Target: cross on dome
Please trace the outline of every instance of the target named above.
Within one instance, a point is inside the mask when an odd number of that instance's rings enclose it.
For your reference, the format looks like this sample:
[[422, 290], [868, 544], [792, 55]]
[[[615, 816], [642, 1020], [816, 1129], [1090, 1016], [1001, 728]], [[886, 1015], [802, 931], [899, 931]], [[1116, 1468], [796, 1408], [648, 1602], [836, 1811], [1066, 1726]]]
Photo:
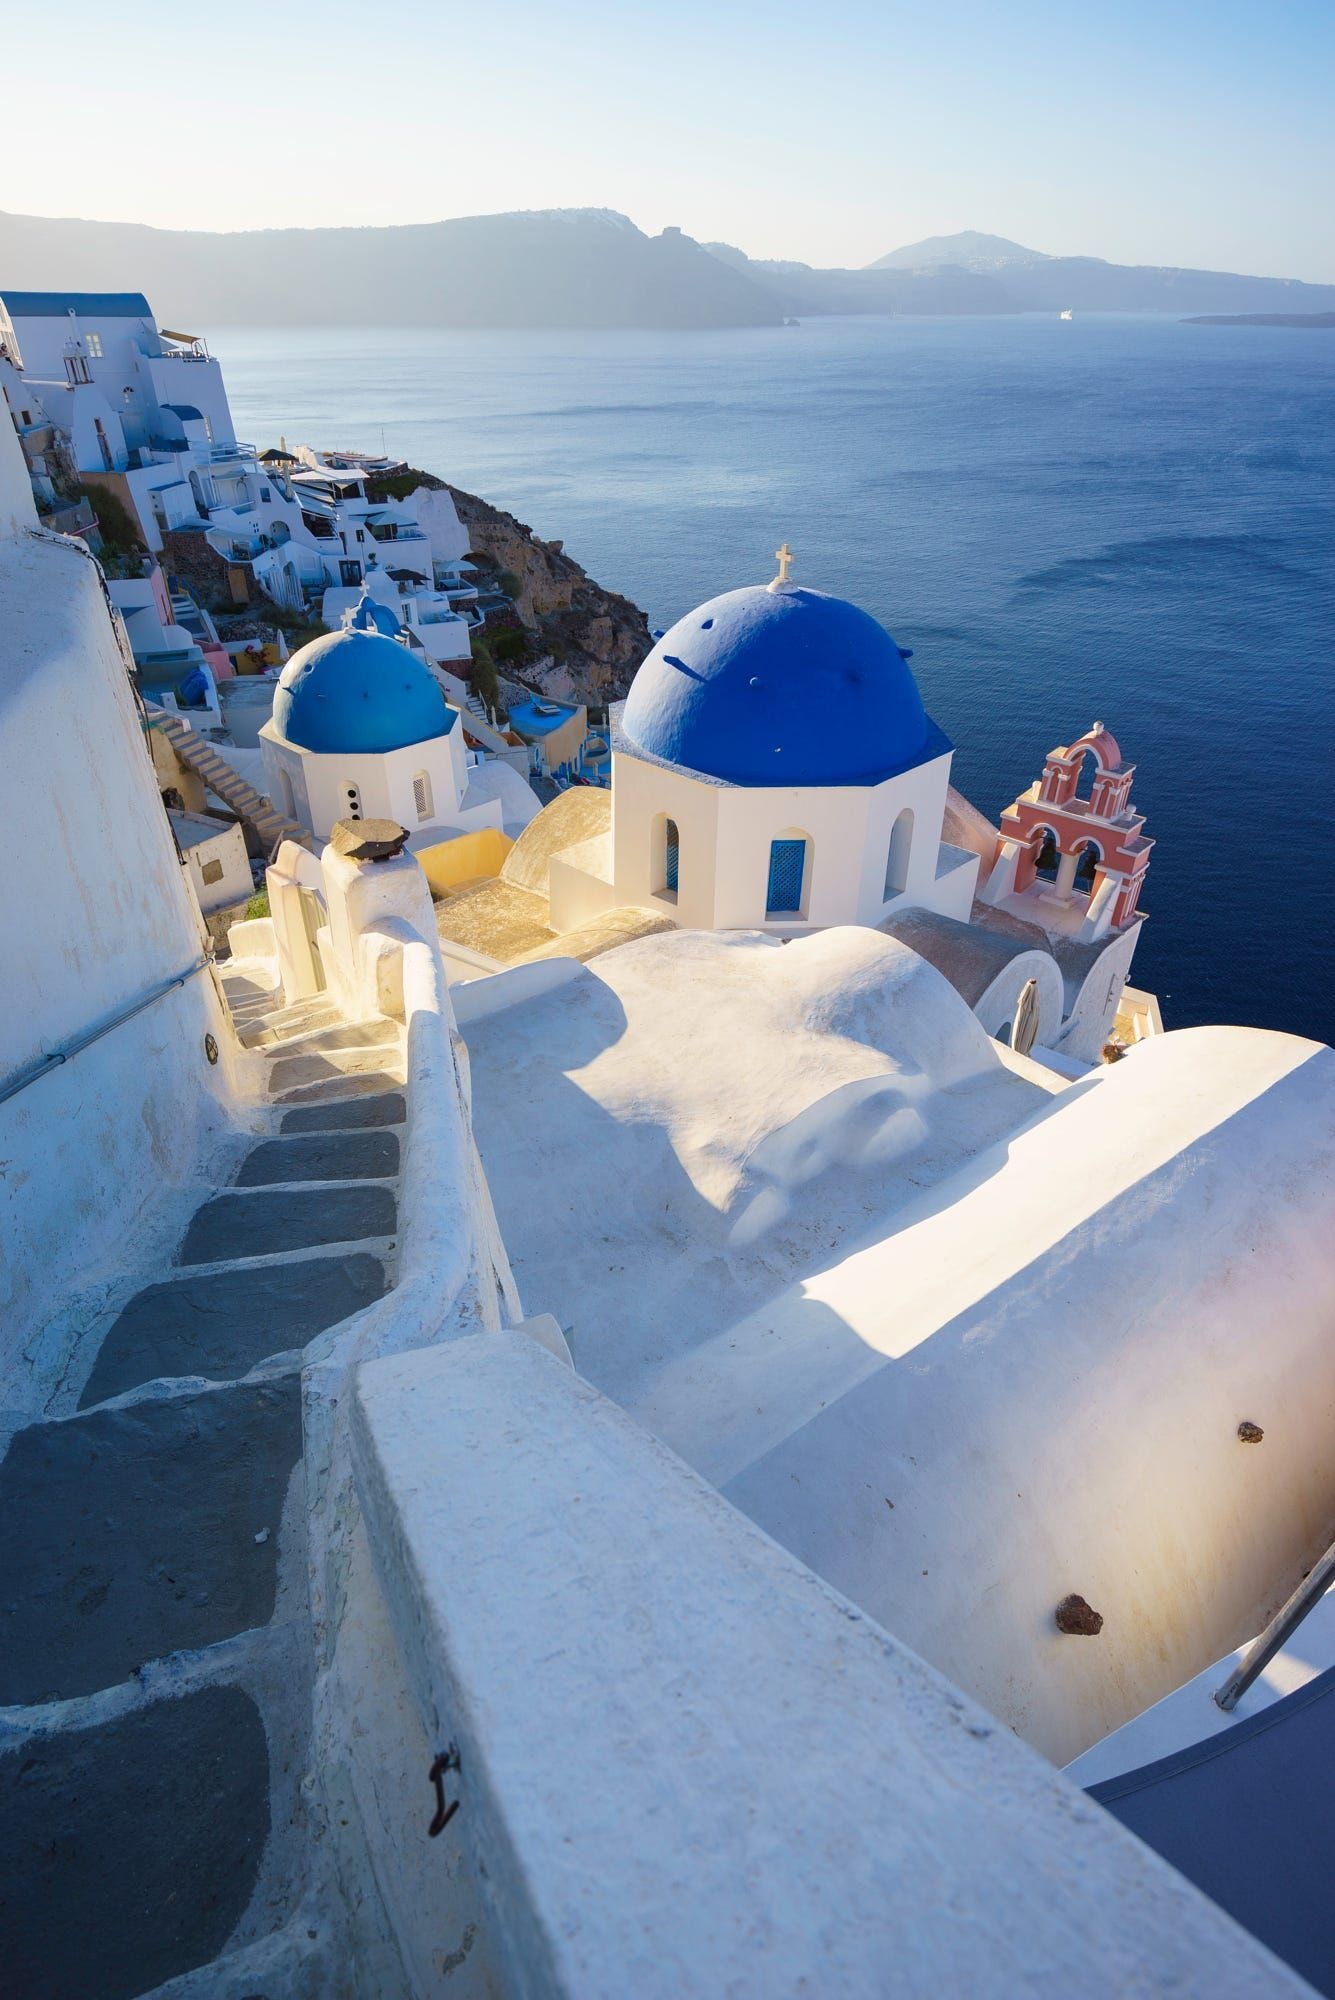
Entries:
[[794, 555], [786, 541], [775, 552], [775, 558], [779, 565], [778, 573], [769, 588], [775, 589], [789, 581], [789, 574]]

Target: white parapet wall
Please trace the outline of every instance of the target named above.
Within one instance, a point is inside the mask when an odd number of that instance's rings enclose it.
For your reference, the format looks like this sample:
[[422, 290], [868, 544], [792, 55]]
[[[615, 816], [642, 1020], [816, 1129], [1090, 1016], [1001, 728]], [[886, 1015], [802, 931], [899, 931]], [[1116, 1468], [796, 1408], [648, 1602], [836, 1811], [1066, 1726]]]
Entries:
[[[748, 1521], [633, 1420], [522, 1333], [510, 1332], [366, 1363], [356, 1381], [352, 1447], [371, 1562], [352, 1565], [346, 1629], [359, 1647], [344, 1740], [365, 1834], [366, 1900], [388, 1909], [412, 1994], [436, 1993], [443, 1965], [469, 1965], [464, 1991], [673, 2000], [685, 1995], [952, 1995], [1299, 1994], [1303, 1984], [1046, 1763]], [[435, 1840], [428, 1771], [443, 1756], [442, 1801], [459, 1806]]]

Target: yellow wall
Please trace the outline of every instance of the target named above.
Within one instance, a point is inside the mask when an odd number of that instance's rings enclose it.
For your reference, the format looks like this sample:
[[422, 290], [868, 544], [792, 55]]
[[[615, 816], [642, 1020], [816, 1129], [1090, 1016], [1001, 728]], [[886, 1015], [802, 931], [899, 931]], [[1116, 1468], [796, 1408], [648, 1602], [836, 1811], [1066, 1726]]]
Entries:
[[497, 828], [484, 828], [413, 852], [427, 878], [433, 896], [445, 895], [464, 883], [497, 876], [514, 842]]

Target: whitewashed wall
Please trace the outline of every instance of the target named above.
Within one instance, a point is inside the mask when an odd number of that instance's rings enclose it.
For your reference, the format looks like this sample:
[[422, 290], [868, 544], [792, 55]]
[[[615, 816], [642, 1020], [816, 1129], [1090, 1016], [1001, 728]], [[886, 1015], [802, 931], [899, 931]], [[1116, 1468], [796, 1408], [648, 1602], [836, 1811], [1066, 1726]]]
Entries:
[[[77, 542], [13, 531], [22, 465], [13, 431], [0, 424], [0, 590], [6, 614], [0, 626], [0, 751], [11, 853], [4, 927], [0, 932], [0, 1076], [9, 1077], [192, 964], [202, 951], [202, 926], [171, 838], [96, 566]], [[214, 1090], [220, 1075], [205, 1059], [205, 1031], [227, 1042], [214, 989], [206, 972], [0, 1106], [0, 1314], [7, 1376], [29, 1337], [78, 1276], [106, 1262], [127, 1228], [187, 1172], [218, 1116]]]
[[[361, 818], [389, 817], [415, 833], [421, 828], [476, 830], [502, 824], [502, 805], [494, 798], [465, 808], [462, 802], [468, 779], [462, 727], [458, 724], [446, 735], [392, 752], [360, 755], [316, 754], [290, 744], [270, 721], [259, 731], [268, 794], [282, 811], [289, 811], [317, 836], [325, 839], [336, 822], [351, 816], [347, 787], [356, 786], [360, 792]], [[430, 782], [430, 810], [425, 820], [419, 817], [413, 779], [424, 771]], [[293, 789], [290, 804], [282, 781], [285, 773]]]
[[[1178, 1875], [903, 1646], [759, 1532], [652, 1437], [523, 1333], [513, 1331], [366, 1363], [354, 1386], [354, 1457], [374, 1577], [359, 1543], [348, 1571], [342, 1650], [350, 1655], [335, 1688], [347, 1725], [336, 1747], [414, 1995], [435, 1994], [448, 1963], [465, 1993], [682, 2000], [682, 1996], [897, 1995], [913, 2000], [1081, 1994], [1298, 1995], [1302, 1985]], [[458, 1808], [438, 1842], [424, 1838], [430, 1759], [453, 1744], [459, 1761], [443, 1782]]]
[[[613, 754], [613, 846], [616, 902], [663, 908], [684, 928], [797, 930], [852, 923], [875, 924], [896, 908], [915, 905], [967, 919], [978, 865], [972, 856], [937, 878], [951, 757], [943, 756], [874, 787], [765, 788], [715, 785], [622, 751]], [[810, 839], [802, 921], [767, 917], [766, 904], [771, 842], [799, 830]], [[886, 871], [892, 828], [905, 810], [914, 816], [903, 889], [886, 896]], [[679, 834], [679, 884], [675, 898], [662, 891], [661, 828], [664, 817], [675, 819]]]

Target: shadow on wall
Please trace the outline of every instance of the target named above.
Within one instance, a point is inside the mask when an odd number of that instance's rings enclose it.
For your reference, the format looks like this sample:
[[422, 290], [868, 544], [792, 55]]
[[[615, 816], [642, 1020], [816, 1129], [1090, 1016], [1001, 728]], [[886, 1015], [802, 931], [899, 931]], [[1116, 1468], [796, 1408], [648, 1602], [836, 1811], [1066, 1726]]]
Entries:
[[[761, 1313], [722, 1336], [693, 1392], [743, 1416], [701, 1469], [766, 1530], [1058, 1762], [1062, 1763], [1249, 1637], [1329, 1540], [1335, 1521], [1335, 1487], [1326, 1446], [1335, 1406], [1335, 1366], [1318, 1307], [1316, 1231], [1299, 1251], [1318, 1202], [1312, 1188], [1291, 1220], [1256, 1196], [1256, 1178], [1282, 1189], [1285, 1115], [1302, 1122], [1323, 1051], [1087, 1217], [1077, 1208], [1045, 1249], [982, 1286], [977, 1299], [939, 1328], [887, 1355], [871, 1349], [830, 1300], [795, 1291], [771, 1320]], [[912, 1220], [957, 1201], [1006, 1167], [1019, 1134], [931, 1196]], [[1068, 1642], [1054, 1626], [1054, 1605], [1075, 1589], [1105, 1617], [1098, 1641]], [[897, 1310], [870, 1271], [843, 1293], [893, 1343]], [[1266, 1465], [1237, 1446], [1239, 1417], [1254, 1414], [1285, 1443]], [[1210, 1215], [1209, 1250], [1193, 1254], [1183, 1188]], [[659, 1384], [639, 1413], [681, 1449]], [[1023, 1230], [1027, 1166], [1011, 1158], [1015, 1226]], [[1276, 1276], [1288, 1294], [1279, 1336], [1241, 1338], [1276, 1324]], [[1064, 1106], [1110, 1084], [1088, 1082], [1059, 1101]]]

